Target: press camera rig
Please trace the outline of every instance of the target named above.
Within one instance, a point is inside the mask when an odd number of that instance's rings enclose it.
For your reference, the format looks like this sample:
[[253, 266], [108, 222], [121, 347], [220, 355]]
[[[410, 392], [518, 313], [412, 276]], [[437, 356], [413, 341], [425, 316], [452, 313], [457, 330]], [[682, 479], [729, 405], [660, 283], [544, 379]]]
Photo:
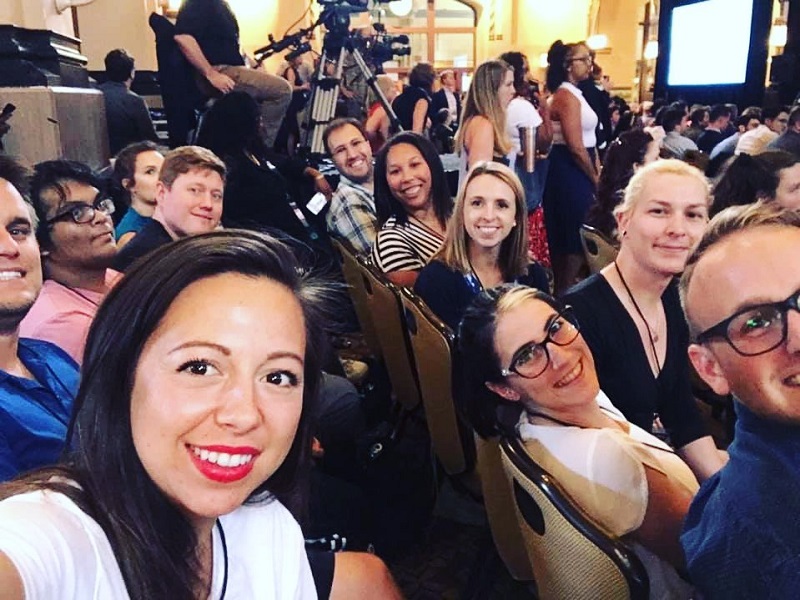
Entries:
[[[312, 50], [309, 40], [316, 27], [324, 26], [323, 48], [319, 64], [312, 78], [309, 105], [303, 125], [305, 129], [300, 150], [310, 156], [323, 156], [325, 151], [321, 136], [327, 124], [334, 118], [342, 76], [342, 71], [347, 53], [351, 56], [371, 90], [381, 102], [390, 119], [392, 131], [401, 131], [401, 126], [387, 99], [376, 83], [376, 75], [383, 73], [383, 63], [397, 56], [410, 55], [409, 38], [404, 35], [394, 36], [387, 33], [384, 26], [379, 23], [373, 25], [374, 35], [364, 36], [350, 29], [350, 14], [368, 11], [368, 0], [317, 0], [324, 7], [318, 20], [309, 27], [288, 35], [277, 41], [269, 34], [270, 44], [255, 51], [256, 64], [260, 65], [264, 60], [275, 54], [291, 48], [285, 57], [290, 60]], [[328, 69], [332, 69], [333, 75], [328, 75]]]

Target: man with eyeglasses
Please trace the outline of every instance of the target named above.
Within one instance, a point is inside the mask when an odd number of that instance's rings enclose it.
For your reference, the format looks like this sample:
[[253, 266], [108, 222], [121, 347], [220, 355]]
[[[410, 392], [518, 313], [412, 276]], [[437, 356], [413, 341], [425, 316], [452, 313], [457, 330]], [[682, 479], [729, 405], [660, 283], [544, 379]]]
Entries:
[[111, 215], [114, 211], [113, 201], [100, 192], [102, 185], [89, 167], [81, 163], [64, 160], [55, 160], [36, 164], [31, 185], [31, 201], [38, 219], [36, 236], [39, 243], [45, 280], [38, 298], [19, 327], [22, 336], [51, 342], [63, 349], [80, 365], [82, 359], [86, 336], [99, 304], [120, 274], [110, 268], [117, 251]]
[[159, 174], [156, 192], [157, 204], [151, 220], [135, 237], [120, 250], [113, 263], [114, 268], [124, 272], [134, 261], [161, 246], [171, 241], [198, 234], [212, 231], [219, 226], [222, 213], [226, 171], [225, 164], [210, 150], [197, 146], [182, 146], [171, 151], [166, 155]]
[[737, 418], [734, 441], [729, 448], [729, 464], [703, 484], [688, 513], [681, 539], [691, 579], [709, 599], [796, 598], [800, 589], [800, 373], [800, 261], [796, 260], [800, 244], [800, 213], [778, 208], [773, 204], [730, 208], [714, 218], [681, 278], [681, 297], [694, 342], [688, 351], [698, 373], [717, 394], [734, 394]]
[[330, 122], [323, 134], [323, 142], [340, 175], [340, 182], [332, 197], [326, 217], [328, 231], [333, 236], [347, 240], [356, 252], [365, 254], [370, 252], [377, 233], [377, 216], [373, 193], [373, 156], [364, 126], [357, 120], [350, 118], [341, 118]]
[[35, 233], [37, 220], [33, 208], [23, 197], [28, 184], [27, 173], [17, 162], [0, 155], [0, 481], [5, 481], [22, 472], [56, 462], [64, 447], [67, 429], [79, 378], [78, 366], [63, 350], [48, 342], [20, 337], [20, 323], [31, 308], [42, 287], [42, 275], [40, 255]]

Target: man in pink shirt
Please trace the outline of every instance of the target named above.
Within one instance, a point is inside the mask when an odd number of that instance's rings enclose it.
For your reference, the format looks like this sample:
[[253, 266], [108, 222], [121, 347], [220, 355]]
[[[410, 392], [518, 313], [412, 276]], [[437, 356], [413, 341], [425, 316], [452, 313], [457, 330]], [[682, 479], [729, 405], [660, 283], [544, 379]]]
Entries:
[[36, 232], [40, 247], [45, 280], [40, 295], [21, 324], [20, 336], [49, 341], [59, 346], [80, 364], [89, 327], [100, 303], [120, 273], [109, 269], [117, 251], [111, 215], [114, 210], [113, 202], [100, 193], [101, 185], [91, 169], [80, 163], [62, 160], [44, 162], [36, 165], [31, 185], [31, 200], [39, 220]]

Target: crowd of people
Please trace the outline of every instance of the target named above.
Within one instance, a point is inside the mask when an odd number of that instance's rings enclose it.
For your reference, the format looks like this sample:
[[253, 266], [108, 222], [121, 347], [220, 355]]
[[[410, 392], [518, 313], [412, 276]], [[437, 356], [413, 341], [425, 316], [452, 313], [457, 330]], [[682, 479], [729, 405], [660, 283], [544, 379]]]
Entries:
[[[178, 16], [174, 39], [203, 84], [219, 96], [205, 114], [193, 144], [168, 150], [157, 145], [130, 87], [134, 61], [122, 50], [109, 53], [105, 88], [114, 164], [102, 173], [62, 158], [26, 168], [0, 154], [0, 483], [0, 588], [8, 598], [400, 597], [385, 564], [371, 553], [307, 551], [300, 525], [308, 514], [312, 457], [349, 452], [365, 434], [369, 411], [330, 345], [349, 306], [338, 285], [331, 237], [363, 256], [394, 285], [409, 288], [455, 333], [460, 410], [478, 436], [514, 435], [591, 520], [629, 543], [647, 570], [651, 598], [791, 598], [797, 593], [800, 531], [795, 531], [800, 414], [797, 401], [800, 294], [791, 257], [800, 244], [800, 107], [690, 106], [681, 101], [632, 106], [614, 97], [587, 44], [555, 42], [549, 50], [545, 91], [530, 79], [527, 56], [514, 51], [476, 65], [469, 90], [459, 90], [454, 71], [417, 63], [401, 92], [389, 76], [376, 79], [404, 131], [396, 132], [382, 102], [328, 123], [322, 140], [336, 176], [327, 176], [295, 154], [309, 74], [292, 60], [278, 78], [247, 67], [238, 52], [238, 24], [226, 2], [186, 2]], [[710, 395], [735, 405], [736, 429], [728, 450], [718, 448], [697, 401]], [[596, 274], [587, 273], [580, 235], [583, 224], [595, 227], [617, 247], [616, 259]], [[458, 186], [450, 186], [441, 154], [457, 153]]]

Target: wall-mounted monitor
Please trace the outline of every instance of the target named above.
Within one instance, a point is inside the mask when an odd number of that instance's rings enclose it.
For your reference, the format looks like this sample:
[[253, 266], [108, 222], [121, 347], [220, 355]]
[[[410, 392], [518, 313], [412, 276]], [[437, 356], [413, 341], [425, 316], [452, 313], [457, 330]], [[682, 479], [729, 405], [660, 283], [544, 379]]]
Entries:
[[659, 10], [659, 51], [656, 68], [654, 97], [669, 101], [682, 99], [690, 103], [714, 104], [721, 102], [735, 102], [741, 106], [762, 105], [767, 68], [769, 31], [771, 26], [773, 1], [769, 0], [661, 0]]
[[667, 82], [668, 86], [682, 86], [744, 84], [748, 73], [748, 58], [750, 51], [754, 0], [707, 0], [673, 8], [671, 13], [670, 44]]

